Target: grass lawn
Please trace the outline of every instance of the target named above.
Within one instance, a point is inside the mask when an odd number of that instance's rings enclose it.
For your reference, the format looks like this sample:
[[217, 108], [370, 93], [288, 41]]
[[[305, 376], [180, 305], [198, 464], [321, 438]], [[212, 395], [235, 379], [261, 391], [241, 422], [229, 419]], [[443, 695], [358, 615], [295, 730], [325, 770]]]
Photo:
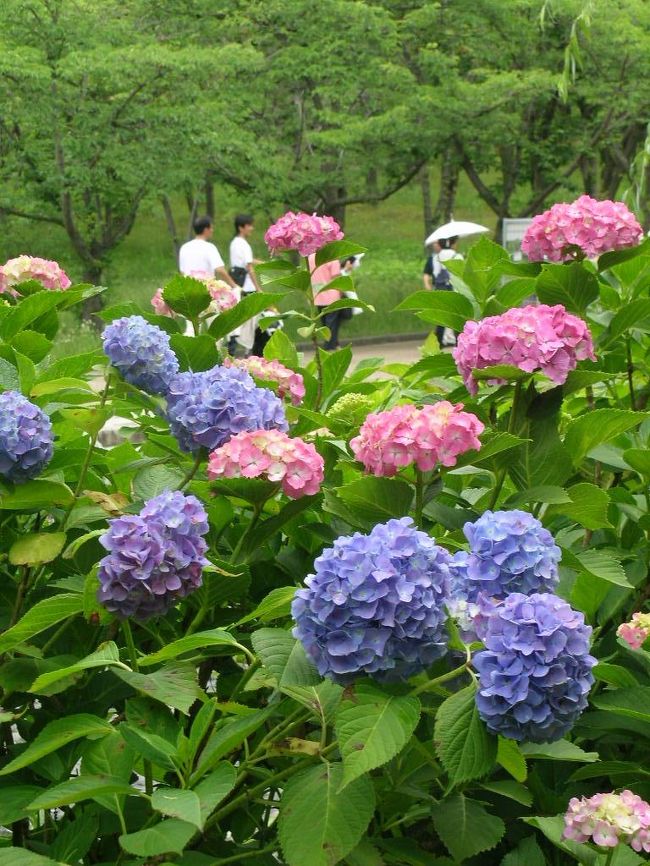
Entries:
[[[409, 313], [391, 313], [392, 309], [407, 295], [421, 288], [421, 275], [424, 259], [421, 195], [419, 185], [414, 183], [379, 205], [356, 205], [348, 208], [346, 230], [348, 238], [367, 247], [368, 252], [358, 273], [358, 290], [361, 297], [376, 308], [376, 314], [363, 314], [345, 323], [341, 336], [382, 335], [426, 330], [426, 325]], [[107, 306], [128, 300], [149, 308], [150, 297], [176, 272], [172, 246], [160, 206], [153, 203], [143, 208], [131, 234], [115, 253], [105, 273]], [[0, 261], [24, 253], [56, 259], [74, 279], [81, 279], [81, 270], [63, 230], [56, 226], [13, 219], [7, 221], [0, 237]], [[215, 241], [226, 260], [233, 217], [238, 210], [246, 211], [246, 203], [230, 192], [217, 190], [218, 215], [216, 222]], [[97, 335], [82, 325], [72, 312], [64, 320], [56, 351], [60, 355], [85, 351], [97, 345]], [[493, 227], [496, 219], [478, 197], [465, 177], [461, 177], [454, 216], [458, 219], [469, 219]], [[252, 242], [256, 256], [262, 259], [267, 255], [262, 236], [266, 227], [260, 220]], [[178, 225], [185, 225], [187, 218], [183, 204], [178, 202]], [[436, 172], [432, 172], [434, 201], [437, 194], [435, 187]], [[461, 250], [471, 243], [470, 239], [460, 245]], [[297, 307], [294, 296], [291, 305]]]

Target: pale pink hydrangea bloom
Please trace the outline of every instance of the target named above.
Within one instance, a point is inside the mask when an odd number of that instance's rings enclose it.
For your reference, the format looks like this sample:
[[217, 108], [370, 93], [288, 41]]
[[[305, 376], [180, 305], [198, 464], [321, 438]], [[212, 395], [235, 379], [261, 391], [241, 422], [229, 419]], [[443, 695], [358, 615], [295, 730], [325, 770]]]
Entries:
[[277, 385], [277, 392], [280, 397], [290, 396], [293, 405], [299, 405], [306, 394], [302, 375], [288, 368], [275, 359], [270, 360], [257, 356], [251, 356], [247, 358], [235, 358], [225, 357], [223, 364], [228, 367], [237, 367], [245, 370], [254, 378], [261, 382], [271, 382]]
[[156, 314], [162, 316], [173, 317], [173, 312], [163, 299], [163, 289], [159, 287], [151, 300], [151, 304]]
[[[215, 278], [207, 272], [191, 272], [192, 277], [199, 280], [205, 284], [212, 299], [211, 303], [205, 314], [213, 316], [232, 308], [238, 303], [238, 296], [234, 289], [223, 281]], [[174, 313], [164, 300], [163, 289], [159, 288], [151, 299], [151, 304], [158, 315], [172, 317]]]
[[[586, 359], [596, 360], [593, 350], [592, 338], [587, 324], [581, 319], [567, 312], [562, 305], [550, 306], [540, 304], [510, 309], [501, 315], [488, 317], [478, 322], [468, 321], [458, 339], [452, 354], [469, 392], [476, 395], [479, 386], [471, 373], [474, 368], [480, 369], [497, 365], [511, 365], [530, 373], [539, 370], [557, 384], [563, 384], [571, 370], [575, 369], [578, 361]], [[503, 380], [494, 379], [489, 384], [501, 384]]]
[[571, 204], [565, 203], [556, 204], [543, 213], [534, 217], [524, 236], [521, 247], [524, 254], [532, 261], [548, 260], [554, 262], [568, 261], [576, 258], [577, 247], [588, 258], [595, 258], [606, 252], [637, 245], [643, 238], [643, 231], [636, 218], [622, 202], [596, 200], [584, 194]]
[[571, 798], [565, 817], [564, 838], [583, 843], [592, 840], [598, 846], [614, 848], [620, 843], [628, 844], [637, 852], [645, 851], [650, 853], [650, 805], [637, 795], [627, 789], [620, 794], [608, 793], [600, 793], [588, 798]]
[[483, 431], [484, 425], [475, 415], [462, 411], [463, 404], [453, 405], [445, 400], [432, 405], [427, 405], [420, 409], [410, 405], [400, 405], [386, 411], [368, 415], [361, 428], [358, 436], [351, 440], [350, 444], [356, 459], [362, 462], [367, 471], [380, 476], [393, 476], [402, 468], [413, 463], [423, 472], [432, 469], [439, 463], [445, 466], [454, 466], [458, 456], [466, 451], [482, 447], [478, 437]]
[[240, 477], [249, 478], [264, 477], [272, 482], [279, 482], [285, 494], [294, 499], [318, 493], [324, 477], [324, 461], [313, 445], [298, 438], [291, 438], [286, 433], [276, 430], [261, 430], [253, 432], [244, 432], [236, 434], [226, 443], [212, 452], [209, 458], [207, 472], [209, 479]]
[[344, 236], [337, 222], [330, 216], [324, 216], [310, 215], [306, 213], [294, 213], [289, 211], [268, 229], [264, 239], [271, 253], [289, 250], [297, 250], [301, 256], [306, 257], [317, 251], [326, 244], [337, 240], [341, 240]]
[[35, 280], [41, 283], [46, 289], [60, 291], [67, 289], [71, 284], [70, 279], [57, 262], [27, 255], [23, 255], [9, 260], [0, 267], [0, 292], [10, 292], [16, 285], [29, 280]]
[[617, 635], [629, 645], [633, 649], [640, 649], [645, 641], [650, 635], [650, 613], [637, 612], [633, 614], [631, 621], [621, 624], [617, 630]]

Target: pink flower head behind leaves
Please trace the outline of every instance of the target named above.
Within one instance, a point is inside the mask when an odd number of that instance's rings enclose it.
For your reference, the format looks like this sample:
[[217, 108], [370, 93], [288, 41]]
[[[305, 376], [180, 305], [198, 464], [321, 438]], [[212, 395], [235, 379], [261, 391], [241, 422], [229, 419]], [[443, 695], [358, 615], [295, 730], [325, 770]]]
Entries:
[[331, 216], [324, 216], [310, 215], [306, 213], [294, 213], [289, 211], [271, 226], [265, 234], [265, 241], [271, 253], [294, 250], [304, 257], [316, 252], [322, 247], [331, 242], [343, 239], [344, 235], [336, 221]]
[[212, 480], [219, 478], [265, 478], [272, 482], [280, 483], [285, 494], [294, 499], [318, 493], [324, 477], [324, 461], [313, 445], [298, 438], [290, 438], [286, 433], [276, 430], [259, 430], [261, 431], [239, 433], [210, 454], [207, 471], [208, 477]]
[[650, 805], [637, 795], [627, 789], [620, 794], [608, 793], [599, 793], [589, 798], [571, 798], [565, 817], [564, 838], [581, 843], [591, 841], [600, 847], [613, 848], [621, 843], [630, 845], [637, 852], [650, 852]]
[[[211, 276], [209, 272], [195, 271], [190, 276], [204, 283], [212, 299], [211, 303], [205, 314], [209, 316], [215, 316], [235, 306], [238, 302], [238, 295], [228, 284]], [[163, 298], [164, 289], [159, 288], [151, 299], [151, 304], [158, 315], [172, 317], [174, 314]]]
[[17, 285], [28, 280], [35, 280], [39, 282], [47, 289], [57, 291], [63, 291], [71, 285], [70, 279], [57, 262], [27, 255], [23, 255], [9, 260], [0, 267], [0, 292], [9, 292]]
[[151, 304], [154, 310], [157, 315], [171, 317], [173, 316], [173, 312], [163, 299], [163, 289], [159, 287], [151, 300]]
[[621, 624], [617, 630], [617, 635], [633, 649], [640, 649], [646, 640], [650, 635], [650, 613], [637, 612], [633, 614], [631, 621]]
[[[558, 385], [565, 382], [570, 371], [576, 368], [578, 360], [595, 359], [591, 334], [587, 325], [582, 319], [567, 312], [562, 305], [550, 306], [540, 304], [510, 309], [501, 315], [488, 317], [478, 322], [468, 321], [458, 338], [456, 347], [452, 353], [458, 369], [470, 393], [477, 394], [478, 385], [472, 374], [472, 369], [481, 369], [497, 365], [510, 365], [530, 373], [540, 370]], [[504, 380], [494, 379], [489, 384], [502, 384]]]
[[246, 358], [234, 358], [226, 357], [223, 362], [225, 367], [237, 367], [245, 370], [258, 382], [276, 383], [278, 395], [283, 398], [290, 395], [292, 405], [299, 405], [303, 400], [305, 393], [304, 381], [302, 375], [288, 368], [275, 359], [270, 360], [257, 356], [250, 356]]
[[534, 217], [522, 240], [522, 252], [532, 261], [543, 261], [560, 262], [573, 260], [580, 251], [586, 258], [596, 258], [606, 252], [638, 245], [643, 238], [643, 231], [634, 214], [621, 202], [596, 200], [585, 194], [571, 204], [565, 203], [556, 204], [543, 213]]
[[419, 409], [413, 406], [398, 406], [386, 411], [368, 415], [357, 436], [350, 443], [354, 455], [364, 466], [367, 472], [380, 476], [393, 476], [402, 468], [413, 463], [422, 471], [432, 470], [438, 463], [444, 466], [454, 466], [459, 455], [471, 449], [480, 449], [481, 445], [478, 436], [483, 432], [484, 426], [476, 416], [463, 410], [463, 404], [453, 405], [445, 400]]

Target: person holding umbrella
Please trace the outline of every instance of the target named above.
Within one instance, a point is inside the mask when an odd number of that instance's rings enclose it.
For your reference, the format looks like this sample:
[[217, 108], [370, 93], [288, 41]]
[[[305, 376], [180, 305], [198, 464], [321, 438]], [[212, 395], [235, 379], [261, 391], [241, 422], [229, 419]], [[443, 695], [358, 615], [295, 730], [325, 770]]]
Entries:
[[[440, 227], [428, 237], [425, 243], [433, 246], [433, 253], [428, 258], [423, 271], [423, 282], [426, 290], [453, 291], [451, 275], [444, 263], [454, 259], [463, 259], [462, 255], [456, 250], [456, 245], [460, 236], [464, 236], [490, 231], [485, 227], [474, 223], [458, 221], [452, 221]], [[456, 335], [452, 329], [439, 325], [436, 328], [436, 335], [441, 349], [456, 345]]]

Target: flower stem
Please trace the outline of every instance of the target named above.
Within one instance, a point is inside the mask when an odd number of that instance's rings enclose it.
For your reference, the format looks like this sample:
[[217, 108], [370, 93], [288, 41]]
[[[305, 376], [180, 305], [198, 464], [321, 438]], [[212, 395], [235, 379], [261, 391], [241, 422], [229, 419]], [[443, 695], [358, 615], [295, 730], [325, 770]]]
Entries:
[[[91, 435], [89, 444], [80, 473], [73, 497], [64, 514], [62, 521], [64, 527], [74, 507], [82, 492], [94, 450], [101, 427], [98, 427]], [[100, 415], [107, 401], [111, 383], [110, 371], [106, 372], [105, 385], [100, 397], [98, 411]]]
[[[510, 413], [508, 421], [507, 432], [512, 434], [514, 431], [519, 401], [521, 394], [522, 381], [517, 381], [515, 385]], [[488, 506], [488, 510], [492, 510], [496, 505], [504, 483], [508, 469], [505, 466], [498, 470], [492, 495]]]
[[432, 680], [429, 680], [416, 687], [410, 694], [414, 696], [454, 679], [466, 672], [468, 672], [471, 664], [471, 654], [468, 647], [466, 650], [466, 659], [462, 665]]
[[202, 461], [202, 456], [201, 451], [199, 451], [190, 470], [186, 474], [177, 489], [180, 491], [184, 489], [191, 481], [194, 477], [199, 468]]
[[[128, 619], [124, 619], [121, 623], [122, 630], [126, 643], [131, 664], [132, 669], [135, 673], [139, 671], [136, 648], [130, 623]], [[153, 774], [151, 761], [143, 757], [143, 771], [145, 783], [145, 793], [150, 797], [153, 792]]]
[[610, 866], [613, 862], [614, 855], [617, 849], [615, 848], [611, 848], [608, 852], [606, 860], [604, 866]]
[[244, 543], [256, 525], [262, 512], [266, 499], [264, 502], [254, 504], [253, 513], [251, 520], [246, 528], [240, 536], [235, 547], [232, 552], [229, 562], [232, 564], [236, 564]]
[[422, 527], [423, 505], [424, 499], [424, 476], [422, 471], [416, 467], [415, 472], [416, 479], [415, 482], [415, 521], [417, 526], [421, 529]]
[[636, 398], [633, 380], [634, 366], [631, 349], [631, 342], [629, 336], [626, 341], [627, 375], [630, 398], [630, 408], [634, 411], [636, 408]]

